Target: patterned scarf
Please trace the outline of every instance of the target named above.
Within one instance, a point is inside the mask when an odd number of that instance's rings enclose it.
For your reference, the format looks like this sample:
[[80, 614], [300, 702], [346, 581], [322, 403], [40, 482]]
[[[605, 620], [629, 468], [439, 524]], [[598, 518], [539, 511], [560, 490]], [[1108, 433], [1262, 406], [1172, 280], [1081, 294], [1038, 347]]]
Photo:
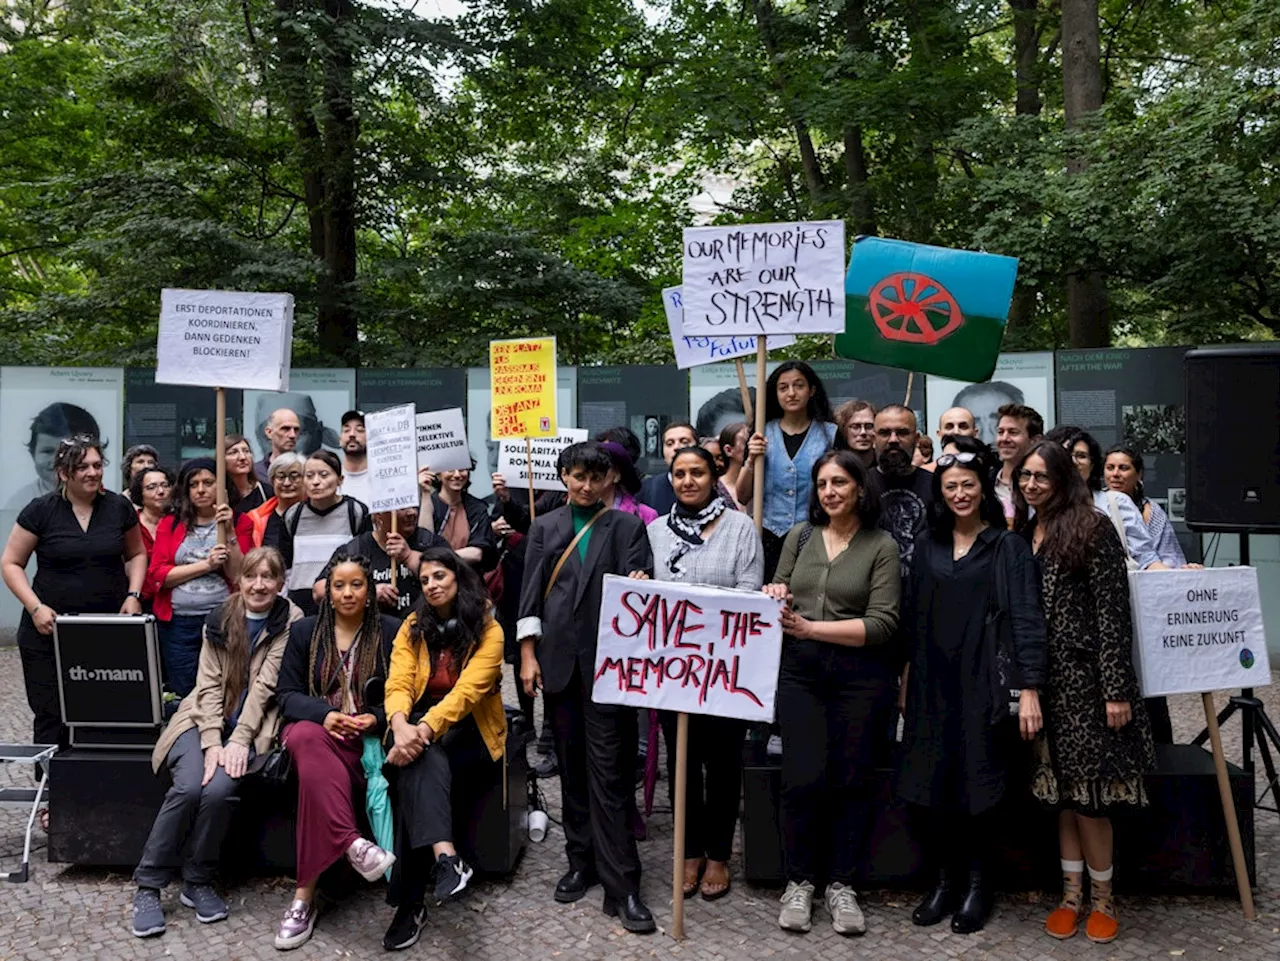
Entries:
[[676, 563], [694, 546], [704, 544], [702, 532], [723, 513], [730, 507], [721, 496], [717, 495], [700, 510], [694, 511], [677, 502], [668, 516], [668, 526], [676, 536], [672, 550], [667, 559], [667, 567], [672, 574], [681, 572]]

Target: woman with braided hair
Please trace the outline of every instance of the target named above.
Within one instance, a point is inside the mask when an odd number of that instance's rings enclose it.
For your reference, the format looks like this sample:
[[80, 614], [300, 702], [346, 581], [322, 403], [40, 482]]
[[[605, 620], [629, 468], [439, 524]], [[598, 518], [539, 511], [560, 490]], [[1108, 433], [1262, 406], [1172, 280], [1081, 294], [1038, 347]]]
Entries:
[[386, 872], [396, 857], [360, 835], [354, 802], [363, 788], [362, 736], [382, 736], [386, 726], [382, 702], [366, 702], [365, 691], [370, 681], [385, 679], [399, 622], [378, 612], [370, 562], [362, 556], [339, 552], [329, 563], [326, 594], [320, 599], [319, 614], [293, 623], [281, 666], [277, 689], [280, 712], [286, 724], [282, 738], [298, 778], [296, 891], [275, 938], [275, 946], [282, 950], [298, 947], [311, 937], [316, 917], [314, 894], [320, 874], [344, 855], [358, 873], [371, 882]]

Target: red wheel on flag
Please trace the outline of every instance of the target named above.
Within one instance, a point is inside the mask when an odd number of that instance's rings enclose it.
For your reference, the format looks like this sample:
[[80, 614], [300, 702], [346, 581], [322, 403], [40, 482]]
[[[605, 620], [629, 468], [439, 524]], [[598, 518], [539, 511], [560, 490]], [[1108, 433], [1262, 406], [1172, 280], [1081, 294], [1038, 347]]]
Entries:
[[955, 298], [939, 283], [926, 275], [909, 272], [888, 275], [872, 288], [868, 296], [868, 307], [881, 334], [888, 340], [932, 345], [954, 332], [964, 323], [964, 317]]

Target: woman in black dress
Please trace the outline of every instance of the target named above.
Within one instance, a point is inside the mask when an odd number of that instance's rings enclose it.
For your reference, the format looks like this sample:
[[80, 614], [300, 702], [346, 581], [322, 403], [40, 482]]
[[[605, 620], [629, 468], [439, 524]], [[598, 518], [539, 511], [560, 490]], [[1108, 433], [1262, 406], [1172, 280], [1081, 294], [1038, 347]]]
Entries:
[[[910, 647], [904, 698], [904, 761], [898, 773], [897, 793], [912, 804], [922, 826], [926, 856], [937, 869], [937, 884], [912, 914], [916, 925], [934, 925], [953, 909], [952, 930], [959, 934], [981, 931], [990, 909], [989, 889], [984, 881], [984, 859], [995, 845], [992, 812], [1007, 790], [1009, 756], [1017, 747], [1014, 723], [1009, 720], [1009, 689], [1011, 682], [1022, 686], [1016, 722], [1023, 738], [1031, 739], [1042, 727], [1038, 689], [1044, 682], [1047, 656], [1044, 622], [1032, 556], [1026, 542], [1007, 531], [987, 459], [976, 452], [940, 456], [934, 477], [929, 530], [917, 539], [901, 618]], [[1007, 626], [1017, 678], [1010, 678], [997, 668], [997, 632], [987, 628], [995, 610]], [[955, 874], [967, 875], [966, 889], [955, 884]]]

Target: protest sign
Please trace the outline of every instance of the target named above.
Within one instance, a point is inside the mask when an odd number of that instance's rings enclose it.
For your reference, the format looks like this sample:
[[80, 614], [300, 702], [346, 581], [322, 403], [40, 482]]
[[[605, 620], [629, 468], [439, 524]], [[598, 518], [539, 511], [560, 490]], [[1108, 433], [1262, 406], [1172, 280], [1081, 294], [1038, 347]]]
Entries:
[[988, 381], [994, 370], [1011, 302], [1018, 262], [1015, 258], [865, 236], [854, 242], [845, 283], [846, 327], [834, 341], [837, 356], [972, 382]]
[[[726, 360], [755, 355], [757, 350], [757, 336], [747, 333], [728, 336], [690, 335], [682, 333], [683, 311], [682, 288], [678, 286], [664, 289], [663, 300], [676, 363], [679, 370]], [[768, 348], [775, 349], [793, 345], [796, 341], [794, 336], [773, 336], [768, 339]]]
[[554, 337], [493, 341], [490, 346], [491, 401], [492, 405], [491, 434], [493, 440], [533, 437], [553, 437], [557, 432], [556, 389], [557, 385], [556, 342]]
[[734, 336], [741, 334], [793, 335], [804, 333], [838, 333], [845, 329], [845, 305], [842, 293], [845, 247], [843, 221], [810, 222], [686, 228], [683, 234], [683, 333]]
[[416, 436], [417, 462], [419, 468], [428, 466], [434, 471], [471, 469], [472, 461], [468, 447], [463, 414], [461, 408], [451, 408], [442, 410], [419, 413], [416, 418], [417, 432]]
[[181, 385], [287, 391], [289, 383], [294, 298], [290, 294], [173, 289], [162, 290], [155, 383]]
[[1194, 570], [1135, 572], [1129, 573], [1133, 627], [1133, 660], [1144, 697], [1261, 687], [1272, 683], [1261, 611], [1256, 570], [1250, 566]]
[[372, 494], [369, 506], [371, 511], [377, 513], [418, 506], [420, 497], [417, 481], [417, 460], [415, 418], [415, 408], [411, 403], [369, 414], [365, 417], [367, 449]]
[[781, 648], [780, 603], [761, 593], [611, 576], [604, 578], [592, 696], [595, 703], [616, 704], [759, 721], [772, 722]]
[[[505, 440], [501, 442], [498, 458], [497, 473], [502, 474], [509, 487], [529, 485], [541, 490], [565, 491], [558, 468], [558, 459], [561, 452], [572, 444], [588, 440], [588, 430], [568, 428], [549, 438], [541, 438], [528, 443], [523, 441]], [[532, 482], [529, 465], [532, 460]]]

